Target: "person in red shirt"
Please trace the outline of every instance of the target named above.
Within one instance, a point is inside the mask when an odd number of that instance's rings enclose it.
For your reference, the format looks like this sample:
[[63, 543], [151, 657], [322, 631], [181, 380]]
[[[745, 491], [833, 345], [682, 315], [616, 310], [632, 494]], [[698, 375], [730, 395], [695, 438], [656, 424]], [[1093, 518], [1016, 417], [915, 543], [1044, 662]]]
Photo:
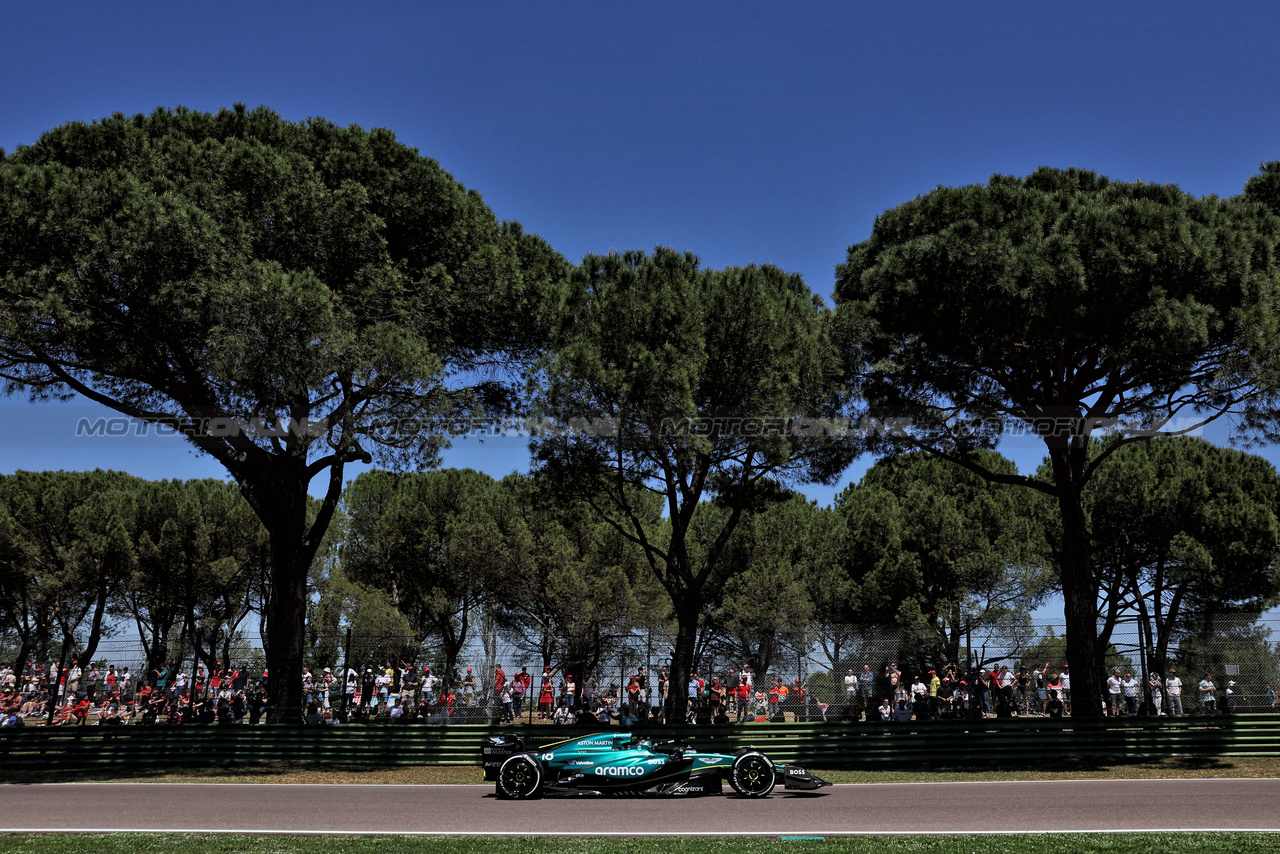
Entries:
[[742, 723], [747, 713], [750, 695], [750, 685], [746, 680], [740, 677], [738, 683], [733, 692], [735, 699], [737, 708], [736, 723]]
[[544, 667], [538, 703], [539, 719], [550, 719], [553, 711], [554, 693], [554, 677], [556, 670]]
[[86, 725], [88, 712], [92, 705], [86, 696], [77, 702], [74, 708], [74, 714], [77, 725]]

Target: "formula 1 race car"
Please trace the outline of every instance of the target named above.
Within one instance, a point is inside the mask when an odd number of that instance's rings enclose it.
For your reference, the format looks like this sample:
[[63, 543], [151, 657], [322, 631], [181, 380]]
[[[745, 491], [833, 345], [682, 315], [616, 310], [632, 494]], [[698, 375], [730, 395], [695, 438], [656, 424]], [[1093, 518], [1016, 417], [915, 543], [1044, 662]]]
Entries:
[[623, 732], [603, 732], [528, 749], [522, 740], [512, 735], [494, 736], [484, 751], [485, 780], [495, 782], [499, 798], [524, 799], [542, 796], [579, 796], [644, 793], [677, 796], [721, 793], [724, 780], [741, 797], [765, 797], [781, 782], [785, 789], [814, 790], [831, 784], [797, 766], [775, 763], [755, 748], [744, 748], [733, 755], [697, 752], [681, 741], [655, 742]]

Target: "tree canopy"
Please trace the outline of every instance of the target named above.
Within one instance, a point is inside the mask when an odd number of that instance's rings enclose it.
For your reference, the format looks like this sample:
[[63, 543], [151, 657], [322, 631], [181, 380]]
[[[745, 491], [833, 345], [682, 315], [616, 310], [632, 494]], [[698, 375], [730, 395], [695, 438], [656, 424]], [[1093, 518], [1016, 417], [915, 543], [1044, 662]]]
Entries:
[[[911, 629], [925, 656], [910, 665], [920, 671], [927, 662], [957, 661], [967, 631], [1026, 625], [1030, 613], [1055, 586], [1041, 520], [1047, 503], [1034, 493], [994, 483], [939, 458], [916, 452], [880, 460], [837, 498], [837, 509], [844, 519], [845, 539], [840, 550], [842, 567], [853, 581], [852, 602], [862, 621], [899, 624]], [[983, 465], [995, 472], [1016, 473], [1015, 465], [992, 452], [979, 452]]]
[[[431, 464], [450, 426], [471, 417], [479, 404], [504, 405], [501, 366], [530, 355], [542, 333], [541, 294], [565, 267], [557, 253], [513, 223], [500, 223], [477, 195], [388, 131], [341, 127], [320, 119], [289, 123], [268, 109], [237, 108], [210, 114], [180, 109], [67, 124], [0, 159], [0, 375], [6, 391], [39, 397], [80, 395], [135, 418], [171, 425], [229, 470], [271, 536], [273, 574], [267, 645], [272, 709], [299, 709], [307, 572], [338, 501], [345, 464], [378, 456], [395, 463]], [[328, 477], [324, 501], [313, 516], [307, 510], [308, 485], [317, 476]]]
[[[837, 274], [836, 299], [851, 363], [862, 365], [855, 378], [878, 414], [911, 419], [891, 440], [941, 456], [995, 481], [1037, 488], [1056, 499], [1062, 524], [1061, 576], [1077, 713], [1099, 713], [1102, 678], [1095, 620], [1097, 611], [1082, 490], [1110, 452], [1091, 457], [1088, 440], [1101, 430], [1118, 427], [1121, 437], [1110, 449], [1163, 432], [1178, 432], [1233, 411], [1274, 412], [1280, 329], [1280, 265], [1275, 258], [1280, 222], [1258, 203], [1243, 199], [1195, 198], [1175, 186], [1116, 182], [1087, 171], [1042, 168], [1026, 178], [997, 175], [984, 185], [937, 189], [878, 216], [870, 238], [851, 247]], [[975, 455], [1017, 423], [1044, 440], [1050, 462], [1050, 480], [990, 470]]]
[[1139, 620], [1152, 669], [1163, 672], [1171, 648], [1181, 636], [1209, 630], [1217, 618], [1232, 615], [1255, 616], [1275, 604], [1280, 593], [1280, 477], [1268, 461], [1241, 451], [1215, 446], [1201, 438], [1171, 437], [1125, 447], [1117, 451], [1086, 490], [1085, 499], [1090, 520], [1102, 614], [1102, 640], [1106, 642], [1121, 615]]
[[[743, 514], [783, 496], [779, 482], [833, 479], [849, 461], [848, 447], [823, 435], [793, 429], [792, 419], [832, 417], [843, 404], [825, 312], [800, 277], [769, 266], [704, 271], [694, 255], [661, 248], [650, 254], [638, 251], [583, 258], [565, 290], [563, 318], [543, 367], [544, 386], [537, 392], [537, 411], [571, 430], [535, 438], [534, 454], [543, 474], [579, 495], [605, 521], [642, 550], [647, 565], [668, 594], [678, 629], [671, 676], [674, 687], [686, 684], [692, 666], [697, 630], [717, 567]], [[707, 497], [725, 510], [712, 530], [699, 530], [699, 505]], [[647, 493], [661, 498], [666, 517], [655, 521], [635, 496]]]

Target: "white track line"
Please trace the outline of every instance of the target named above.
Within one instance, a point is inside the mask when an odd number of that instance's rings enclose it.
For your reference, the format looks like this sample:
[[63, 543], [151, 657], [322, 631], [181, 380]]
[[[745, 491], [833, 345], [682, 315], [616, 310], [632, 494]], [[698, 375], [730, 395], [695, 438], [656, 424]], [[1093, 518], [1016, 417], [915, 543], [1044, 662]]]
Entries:
[[[584, 838], [625, 837], [677, 838], [689, 836], [706, 837], [732, 837], [909, 836], [955, 836], [959, 831], [887, 831], [814, 830], [701, 832], [689, 834], [662, 832], [556, 832], [547, 833], [527, 832], [455, 831], [311, 830], [261, 829], [229, 830], [225, 829], [137, 828], [38, 828], [0, 828], [0, 835], [13, 833], [66, 834], [94, 834], [111, 833], [232, 835], [332, 836], [336, 835], [365, 836], [444, 837], [480, 836], [485, 837], [580, 837]], [[1205, 828], [1058, 829], [1054, 828], [1002, 831], [998, 830], [962, 831], [966, 836], [1017, 836], [1047, 833], [1080, 835], [1089, 834], [1123, 834], [1144, 833], [1151, 834], [1226, 833], [1280, 833], [1280, 828], [1232, 828], [1209, 827]]]

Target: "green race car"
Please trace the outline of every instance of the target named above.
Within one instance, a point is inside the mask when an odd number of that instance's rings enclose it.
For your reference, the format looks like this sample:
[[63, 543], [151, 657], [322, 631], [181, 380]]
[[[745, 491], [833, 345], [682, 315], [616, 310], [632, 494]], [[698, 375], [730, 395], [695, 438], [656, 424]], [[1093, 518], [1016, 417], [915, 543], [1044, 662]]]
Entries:
[[655, 742], [623, 732], [603, 732], [543, 745], [532, 749], [514, 735], [493, 736], [484, 750], [485, 780], [495, 782], [498, 797], [522, 799], [546, 796], [579, 796], [643, 793], [676, 796], [723, 793], [722, 783], [727, 780], [732, 790], [741, 797], [765, 797], [780, 783], [788, 790], [815, 790], [831, 784], [799, 767], [774, 762], [757, 749], [747, 747], [733, 755], [697, 752], [681, 741]]

